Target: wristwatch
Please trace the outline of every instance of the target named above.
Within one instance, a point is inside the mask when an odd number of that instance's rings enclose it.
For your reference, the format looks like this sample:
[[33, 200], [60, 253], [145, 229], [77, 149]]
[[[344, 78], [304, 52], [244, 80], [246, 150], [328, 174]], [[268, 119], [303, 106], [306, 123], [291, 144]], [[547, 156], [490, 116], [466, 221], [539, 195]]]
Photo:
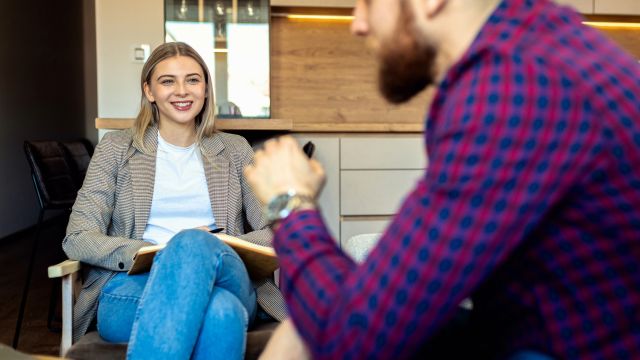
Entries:
[[269, 225], [288, 217], [291, 213], [300, 208], [308, 206], [315, 207], [315, 202], [313, 198], [307, 195], [299, 194], [291, 188], [288, 192], [274, 196], [265, 207], [265, 215]]

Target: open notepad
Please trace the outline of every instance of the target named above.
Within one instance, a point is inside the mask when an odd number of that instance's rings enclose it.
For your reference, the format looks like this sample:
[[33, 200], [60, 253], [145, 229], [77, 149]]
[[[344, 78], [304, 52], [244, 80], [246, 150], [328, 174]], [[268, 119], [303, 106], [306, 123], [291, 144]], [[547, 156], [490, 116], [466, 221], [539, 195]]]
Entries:
[[[243, 261], [248, 271], [251, 278], [256, 280], [271, 276], [274, 271], [279, 267], [276, 254], [273, 248], [259, 245], [225, 234], [220, 233], [215, 235], [221, 240], [233, 248]], [[146, 272], [150, 270], [155, 254], [159, 251], [164, 248], [166, 244], [153, 245], [140, 248], [134, 257], [134, 262], [127, 274], [132, 275]]]

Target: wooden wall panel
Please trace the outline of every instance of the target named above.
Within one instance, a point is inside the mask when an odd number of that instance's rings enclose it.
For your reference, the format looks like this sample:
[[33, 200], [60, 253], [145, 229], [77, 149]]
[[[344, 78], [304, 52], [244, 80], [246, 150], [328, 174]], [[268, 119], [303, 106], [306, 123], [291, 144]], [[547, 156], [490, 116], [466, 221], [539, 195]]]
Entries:
[[[349, 32], [349, 21], [292, 20], [282, 17], [273, 17], [272, 22], [272, 86], [271, 91], [273, 117], [279, 119], [291, 119], [294, 131], [341, 132], [359, 131], [370, 132], [419, 132], [423, 130], [424, 119], [433, 95], [433, 90], [427, 90], [407, 104], [396, 106], [388, 104], [379, 94], [377, 88], [377, 64], [373, 54], [366, 48], [364, 39], [352, 36]], [[640, 60], [640, 29], [601, 29], [604, 33]], [[618, 18], [607, 18], [591, 16], [591, 20], [622, 20]]]
[[400, 106], [389, 105], [377, 92], [377, 66], [375, 57], [366, 49], [364, 39], [352, 36], [349, 31], [349, 21], [310, 21], [290, 20], [286, 18], [272, 18], [272, 67], [271, 90], [273, 118], [292, 119], [294, 131], [422, 131], [425, 116], [433, 91], [426, 91], [407, 104]]
[[637, 59], [640, 59], [640, 29], [599, 29], [602, 31], [610, 38], [627, 51], [631, 54]]

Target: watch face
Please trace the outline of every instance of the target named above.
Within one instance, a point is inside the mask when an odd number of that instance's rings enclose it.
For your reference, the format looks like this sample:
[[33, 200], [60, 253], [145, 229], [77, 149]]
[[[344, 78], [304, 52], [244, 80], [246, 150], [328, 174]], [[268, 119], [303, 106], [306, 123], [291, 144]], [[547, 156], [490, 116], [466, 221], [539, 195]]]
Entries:
[[268, 204], [266, 209], [267, 215], [268, 220], [274, 221], [282, 218], [287, 216], [289, 211], [287, 206], [291, 197], [292, 196], [286, 193], [285, 194], [281, 194], [272, 199]]

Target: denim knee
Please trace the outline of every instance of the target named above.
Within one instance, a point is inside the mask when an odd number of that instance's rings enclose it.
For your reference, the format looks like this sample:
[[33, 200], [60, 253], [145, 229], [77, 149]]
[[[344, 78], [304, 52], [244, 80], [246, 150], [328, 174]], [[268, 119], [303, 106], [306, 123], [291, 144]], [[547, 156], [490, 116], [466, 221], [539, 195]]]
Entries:
[[192, 262], [202, 260], [209, 262], [211, 261], [211, 255], [226, 252], [234, 252], [231, 248], [216, 237], [204, 231], [195, 229], [184, 230], [175, 235], [169, 242], [166, 247], [162, 252], [165, 254], [171, 254], [170, 256], [175, 259], [184, 259]]
[[206, 312], [203, 324], [193, 355], [194, 359], [210, 358], [217, 359], [243, 359], [246, 341], [246, 333], [248, 326], [248, 315], [247, 311], [238, 298], [230, 292], [222, 288], [214, 288], [210, 302]]
[[247, 310], [238, 297], [227, 290], [219, 287], [215, 287], [212, 293], [211, 300], [206, 315], [207, 320], [213, 320], [220, 323], [229, 324], [241, 324], [245, 332], [248, 325], [248, 314]]

